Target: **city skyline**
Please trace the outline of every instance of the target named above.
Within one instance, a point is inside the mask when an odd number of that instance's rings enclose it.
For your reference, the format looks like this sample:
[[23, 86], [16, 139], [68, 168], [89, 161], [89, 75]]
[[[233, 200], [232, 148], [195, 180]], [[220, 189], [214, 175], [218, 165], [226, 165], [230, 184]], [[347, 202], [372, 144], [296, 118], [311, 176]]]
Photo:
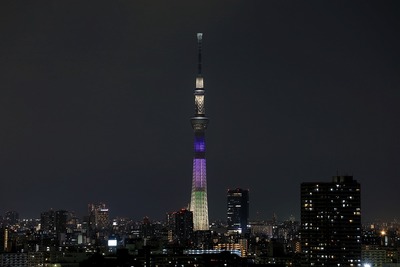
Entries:
[[325, 180], [335, 175], [352, 175], [362, 185], [362, 221], [380, 218], [388, 220], [400, 217], [393, 204], [400, 201], [396, 190], [399, 186], [400, 128], [397, 118], [400, 113], [399, 62], [400, 5], [394, 1], [382, 3], [371, 1], [332, 2], [230, 1], [228, 6], [225, 2], [203, 1], [199, 3], [179, 2], [131, 3], [120, 1], [110, 3], [65, 1], [30, 3], [2, 1], [0, 5], [1, 24], [0, 59], [0, 174], [3, 191], [0, 197], [0, 213], [15, 209], [23, 217], [33, 217], [50, 208], [72, 210], [84, 215], [88, 203], [104, 202], [113, 214], [140, 219], [144, 216], [163, 219], [164, 214], [187, 206], [191, 189], [192, 132], [188, 120], [193, 113], [192, 98], [197, 59], [194, 35], [202, 31], [208, 40], [204, 45], [204, 73], [207, 91], [207, 112], [211, 117], [207, 138], [209, 219], [224, 219], [226, 212], [226, 191], [229, 187], [250, 189], [250, 218], [271, 218], [275, 212], [281, 218], [300, 217], [300, 183]]

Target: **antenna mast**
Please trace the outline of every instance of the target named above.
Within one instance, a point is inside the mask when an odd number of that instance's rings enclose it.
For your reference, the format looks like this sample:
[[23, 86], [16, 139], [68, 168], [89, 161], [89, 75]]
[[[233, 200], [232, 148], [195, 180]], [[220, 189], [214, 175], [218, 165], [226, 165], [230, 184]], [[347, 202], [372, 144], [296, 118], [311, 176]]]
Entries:
[[201, 53], [202, 47], [202, 33], [197, 33], [198, 49], [198, 76], [201, 76], [202, 66], [202, 57]]

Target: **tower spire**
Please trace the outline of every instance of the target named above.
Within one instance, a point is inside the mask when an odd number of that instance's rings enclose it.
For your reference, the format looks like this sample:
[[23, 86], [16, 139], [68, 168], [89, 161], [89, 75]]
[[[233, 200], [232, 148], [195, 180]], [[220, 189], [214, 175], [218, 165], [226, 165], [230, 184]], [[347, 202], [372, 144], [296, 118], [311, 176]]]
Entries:
[[200, 77], [202, 74], [202, 33], [197, 33], [198, 52], [198, 76]]
[[[196, 90], [198, 89], [202, 89], [204, 88], [204, 84], [202, 74], [202, 38], [203, 34], [201, 33], [197, 33], [197, 37], [198, 53], [198, 71], [196, 79]], [[201, 93], [204, 95], [204, 92]]]
[[195, 109], [195, 113], [191, 120], [192, 127], [194, 131], [194, 146], [193, 167], [192, 188], [190, 209], [193, 213], [193, 218], [194, 230], [208, 230], [209, 228], [207, 192], [206, 165], [206, 158], [205, 153], [206, 149], [205, 138], [205, 133], [208, 123], [208, 119], [205, 115], [204, 86], [203, 78], [201, 74], [201, 62], [202, 56], [201, 52], [202, 38], [202, 33], [197, 33], [198, 49], [198, 73], [196, 79], [196, 87], [194, 91]]

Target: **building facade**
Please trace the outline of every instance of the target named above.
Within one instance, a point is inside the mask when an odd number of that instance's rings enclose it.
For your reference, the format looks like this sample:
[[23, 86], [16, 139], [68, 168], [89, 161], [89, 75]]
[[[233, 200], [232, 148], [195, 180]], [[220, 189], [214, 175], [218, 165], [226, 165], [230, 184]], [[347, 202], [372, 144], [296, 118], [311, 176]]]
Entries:
[[104, 203], [99, 203], [97, 204], [88, 204], [88, 211], [90, 223], [93, 228], [97, 230], [101, 230], [105, 229], [109, 227], [109, 210]]
[[184, 246], [189, 246], [191, 241], [193, 240], [193, 213], [186, 209], [180, 209], [180, 210], [169, 215], [170, 219], [169, 224], [170, 229], [172, 232], [172, 241], [177, 244]]
[[237, 188], [235, 189], [229, 189], [227, 193], [227, 222], [229, 231], [235, 231], [239, 233], [247, 233], [248, 227], [247, 229], [249, 214], [249, 190]]
[[88, 241], [92, 243], [101, 244], [105, 244], [107, 240], [109, 234], [110, 226], [109, 214], [109, 210], [104, 203], [98, 203], [94, 204], [90, 203], [92, 204], [88, 204], [87, 231]]
[[324, 182], [320, 183], [314, 182], [301, 184], [301, 244], [303, 256], [302, 261], [302, 266], [361, 266], [361, 199], [360, 184], [350, 176], [335, 176], [330, 183]]

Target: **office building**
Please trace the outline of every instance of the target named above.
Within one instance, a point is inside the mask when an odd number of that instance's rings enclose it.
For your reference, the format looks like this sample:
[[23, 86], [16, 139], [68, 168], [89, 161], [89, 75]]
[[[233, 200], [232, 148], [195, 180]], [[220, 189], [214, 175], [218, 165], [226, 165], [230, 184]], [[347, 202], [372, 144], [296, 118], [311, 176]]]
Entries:
[[334, 176], [332, 182], [309, 182], [301, 184], [301, 244], [303, 256], [302, 261], [302, 266], [361, 266], [361, 213], [360, 184], [350, 176]]
[[167, 214], [167, 218], [168, 238], [169, 242], [173, 242], [177, 244], [185, 246], [185, 245], [189, 245], [193, 238], [193, 212], [186, 209], [180, 209], [179, 211], [170, 213]]
[[235, 189], [229, 189], [227, 193], [227, 222], [229, 231], [234, 231], [240, 233], [247, 233], [247, 228], [249, 216], [249, 190], [237, 188]]
[[106, 229], [109, 227], [109, 210], [104, 203], [99, 203], [97, 204], [88, 204], [89, 223], [91, 229], [101, 230]]
[[44, 233], [49, 234], [54, 233], [55, 227], [55, 212], [54, 210], [50, 210], [41, 213], [41, 229]]
[[179, 244], [186, 245], [188, 245], [193, 237], [193, 213], [190, 211], [186, 209], [182, 209], [175, 213], [175, 237]]

